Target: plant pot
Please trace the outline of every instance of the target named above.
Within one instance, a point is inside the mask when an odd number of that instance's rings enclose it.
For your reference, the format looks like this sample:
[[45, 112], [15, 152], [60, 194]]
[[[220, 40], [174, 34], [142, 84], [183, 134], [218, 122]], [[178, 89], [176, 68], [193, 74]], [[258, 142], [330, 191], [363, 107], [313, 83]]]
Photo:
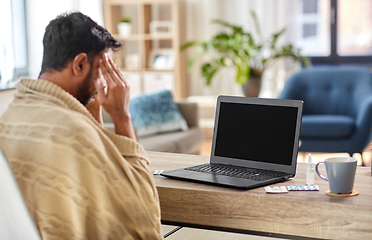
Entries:
[[131, 24], [126, 22], [122, 22], [118, 24], [118, 32], [121, 38], [122, 37], [128, 37], [131, 33]]
[[243, 92], [246, 97], [258, 97], [259, 93], [260, 93], [261, 85], [261, 77], [250, 77], [246, 84], [242, 85]]

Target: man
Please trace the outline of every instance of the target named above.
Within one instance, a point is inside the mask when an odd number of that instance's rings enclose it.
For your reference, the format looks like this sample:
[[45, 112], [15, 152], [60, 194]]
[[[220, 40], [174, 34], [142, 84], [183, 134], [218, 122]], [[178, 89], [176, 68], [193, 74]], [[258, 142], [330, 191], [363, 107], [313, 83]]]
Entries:
[[[153, 178], [148, 169], [148, 161], [145, 151], [136, 141], [129, 111], [129, 87], [119, 70], [108, 56], [111, 50], [118, 48], [122, 43], [117, 41], [103, 28], [82, 13], [72, 13], [59, 16], [50, 22], [43, 38], [44, 52], [41, 72], [38, 80], [22, 79], [18, 85], [13, 101], [0, 119], [0, 146], [8, 157], [29, 209], [43, 239], [162, 239], [161, 232], [159, 200]], [[116, 133], [109, 132], [102, 127], [101, 105], [114, 121]], [[107, 92], [103, 91], [107, 84]]]

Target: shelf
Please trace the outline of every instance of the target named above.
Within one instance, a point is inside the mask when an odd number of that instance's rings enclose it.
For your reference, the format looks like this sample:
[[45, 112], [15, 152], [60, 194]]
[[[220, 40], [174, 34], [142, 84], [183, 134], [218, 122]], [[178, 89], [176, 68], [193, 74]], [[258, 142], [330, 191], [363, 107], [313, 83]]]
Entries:
[[144, 37], [145, 40], [155, 40], [159, 39], [164, 40], [172, 40], [174, 38], [173, 34], [145, 34]]
[[171, 40], [174, 38], [173, 34], [132, 34], [126, 37], [123, 37], [118, 34], [113, 34], [113, 37], [119, 40], [128, 40], [133, 41], [138, 40]]
[[142, 72], [143, 70], [144, 69], [139, 69], [125, 68], [120, 68], [120, 71], [125, 72]]
[[157, 69], [149, 68], [145, 68], [144, 71], [151, 72], [172, 72], [175, 70], [173, 69]]
[[123, 72], [172, 72], [175, 70], [173, 69], [161, 69], [145, 68], [136, 69], [126, 68], [121, 68], [119, 69]]
[[132, 34], [126, 37], [123, 37], [118, 34], [112, 34], [113, 37], [117, 39], [122, 41], [125, 40], [134, 40], [132, 41], [139, 40], [143, 40], [144, 38], [144, 36], [140, 34]]
[[[105, 28], [117, 39], [124, 43], [123, 47], [114, 53], [114, 61], [119, 66], [121, 71], [128, 72], [128, 75], [139, 75], [131, 80], [134, 82], [139, 82], [138, 87], [141, 91], [145, 91], [149, 90], [148, 82], [149, 72], [160, 73], [155, 75], [162, 75], [164, 83], [171, 82], [165, 79], [172, 74], [172, 90], [176, 99], [186, 98], [188, 95], [188, 85], [184, 79], [187, 75], [186, 67], [187, 63], [185, 54], [180, 52], [180, 47], [183, 42], [183, 38], [181, 23], [183, 24], [184, 15], [182, 10], [182, 1], [176, 0], [103, 0], [104, 8]], [[173, 58], [172, 69], [156, 69], [150, 68], [154, 63], [158, 52], [164, 55], [170, 50]], [[151, 34], [150, 24], [154, 21], [171, 21], [172, 25], [171, 32]], [[126, 37], [121, 37], [118, 33], [117, 25], [122, 17], [129, 17], [132, 21], [132, 29], [131, 34]]]

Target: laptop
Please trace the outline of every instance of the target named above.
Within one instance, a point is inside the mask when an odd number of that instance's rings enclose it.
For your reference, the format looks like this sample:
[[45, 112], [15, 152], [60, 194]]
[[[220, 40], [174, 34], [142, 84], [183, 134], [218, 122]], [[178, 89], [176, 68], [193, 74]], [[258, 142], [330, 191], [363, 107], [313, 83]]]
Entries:
[[175, 179], [197, 182], [229, 187], [248, 189], [259, 187], [286, 180], [295, 176], [296, 170], [300, 131], [302, 119], [303, 101], [299, 100], [254, 98], [231, 96], [219, 96], [217, 100], [213, 138], [210, 158], [210, 162], [203, 164], [165, 172], [160, 175]]

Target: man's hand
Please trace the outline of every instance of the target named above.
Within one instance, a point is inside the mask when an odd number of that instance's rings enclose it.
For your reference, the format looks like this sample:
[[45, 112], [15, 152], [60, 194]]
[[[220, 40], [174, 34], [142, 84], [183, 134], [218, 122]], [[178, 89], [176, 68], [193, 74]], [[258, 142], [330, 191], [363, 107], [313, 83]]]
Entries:
[[104, 109], [111, 117], [115, 126], [116, 133], [136, 140], [135, 132], [132, 124], [131, 117], [129, 110], [130, 96], [130, 88], [127, 82], [124, 78], [119, 69], [108, 56], [106, 52], [100, 62], [100, 70], [103, 76], [107, 83], [107, 94], [105, 94], [104, 87], [102, 82], [98, 81], [97, 88], [97, 92], [96, 99], [99, 103]]

